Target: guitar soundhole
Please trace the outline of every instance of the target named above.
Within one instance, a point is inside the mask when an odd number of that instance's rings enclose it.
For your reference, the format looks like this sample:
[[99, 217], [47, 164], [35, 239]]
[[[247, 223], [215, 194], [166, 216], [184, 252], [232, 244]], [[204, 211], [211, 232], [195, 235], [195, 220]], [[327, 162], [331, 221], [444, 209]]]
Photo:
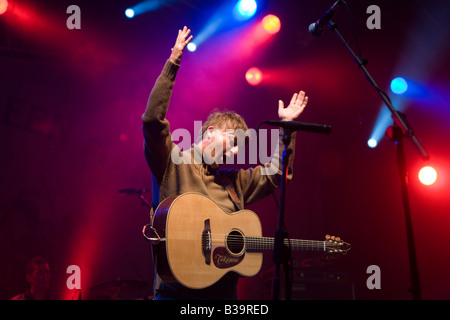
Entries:
[[228, 234], [226, 244], [227, 242], [227, 247], [230, 253], [235, 255], [239, 254], [243, 251], [244, 247], [244, 236], [239, 231], [235, 230], [233, 230]]

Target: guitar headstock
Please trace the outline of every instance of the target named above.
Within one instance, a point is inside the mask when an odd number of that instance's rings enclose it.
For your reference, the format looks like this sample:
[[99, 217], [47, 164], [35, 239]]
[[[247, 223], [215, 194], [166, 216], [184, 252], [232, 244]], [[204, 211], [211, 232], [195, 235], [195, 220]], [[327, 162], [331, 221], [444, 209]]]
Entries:
[[325, 239], [326, 252], [330, 254], [340, 254], [344, 255], [351, 249], [351, 245], [349, 243], [345, 242], [339, 237], [332, 236], [330, 235], [326, 235], [325, 237], [326, 241]]

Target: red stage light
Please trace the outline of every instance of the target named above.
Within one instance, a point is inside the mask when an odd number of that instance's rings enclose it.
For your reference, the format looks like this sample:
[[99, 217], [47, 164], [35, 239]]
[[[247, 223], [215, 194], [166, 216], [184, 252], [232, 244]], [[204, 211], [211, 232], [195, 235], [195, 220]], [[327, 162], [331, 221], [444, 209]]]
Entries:
[[0, 0], [0, 15], [4, 14], [7, 10], [8, 6], [8, 1], [6, 0]]
[[277, 16], [270, 14], [269, 14], [262, 19], [262, 24], [265, 31], [271, 34], [274, 34], [280, 31], [281, 26], [280, 20]]
[[252, 67], [246, 72], [245, 77], [248, 83], [251, 85], [255, 86], [261, 83], [262, 79], [262, 71], [259, 69], [255, 67]]
[[437, 173], [435, 169], [433, 167], [429, 166], [424, 166], [419, 172], [418, 176], [421, 183], [427, 185], [431, 185], [435, 183], [437, 179]]

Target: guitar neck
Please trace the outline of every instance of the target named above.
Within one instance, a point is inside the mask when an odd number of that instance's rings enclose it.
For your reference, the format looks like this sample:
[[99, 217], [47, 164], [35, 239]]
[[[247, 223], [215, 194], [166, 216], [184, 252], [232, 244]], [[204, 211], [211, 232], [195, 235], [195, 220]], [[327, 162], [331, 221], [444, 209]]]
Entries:
[[[309, 251], [314, 251], [323, 252], [327, 251], [329, 244], [325, 241], [306, 240], [296, 239], [284, 239], [284, 245], [289, 246], [292, 250]], [[246, 252], [260, 252], [266, 250], [274, 250], [275, 239], [271, 237], [245, 237], [246, 241]]]

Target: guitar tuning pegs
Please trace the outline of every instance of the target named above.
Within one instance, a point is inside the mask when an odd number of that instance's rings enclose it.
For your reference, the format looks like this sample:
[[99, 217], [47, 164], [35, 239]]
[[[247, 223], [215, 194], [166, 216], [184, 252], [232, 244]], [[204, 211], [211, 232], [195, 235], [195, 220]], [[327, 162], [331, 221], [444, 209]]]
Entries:
[[340, 237], [336, 237], [335, 240], [338, 242], [341, 240]]
[[327, 234], [325, 237], [326, 240], [328, 240], [332, 237], [331, 236]]

